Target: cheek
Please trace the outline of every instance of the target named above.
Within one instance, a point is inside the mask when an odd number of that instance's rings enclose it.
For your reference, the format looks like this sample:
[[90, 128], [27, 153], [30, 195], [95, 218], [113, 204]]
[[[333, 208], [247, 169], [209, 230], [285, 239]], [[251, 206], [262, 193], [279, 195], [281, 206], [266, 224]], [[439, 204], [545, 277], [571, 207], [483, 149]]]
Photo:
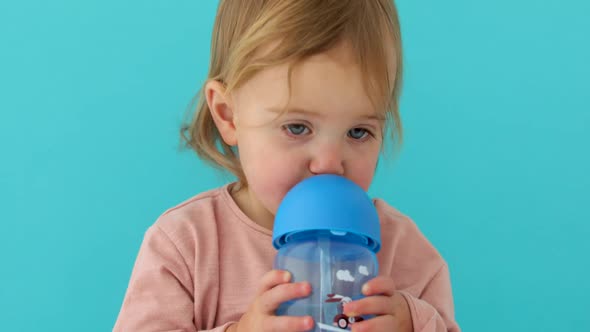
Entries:
[[279, 179], [286, 176], [286, 174], [293, 173], [296, 168], [301, 167], [302, 162], [297, 154], [292, 153], [287, 149], [276, 144], [245, 144], [243, 150], [240, 150], [240, 159], [243, 169], [251, 174], [252, 179], [247, 180], [254, 181], [261, 179]]
[[352, 176], [351, 180], [360, 186], [366, 191], [368, 190], [370, 186], [374, 176], [374, 167], [370, 167], [368, 168], [363, 168], [362, 171], [358, 172], [354, 175]]
[[267, 203], [269, 209], [274, 213], [282, 199], [291, 188], [304, 178], [305, 165], [301, 159], [296, 158], [292, 155], [285, 154], [278, 158], [269, 158], [265, 174], [260, 174], [260, 194]]
[[379, 155], [378, 149], [376, 152], [364, 156], [360, 158], [355, 158], [348, 166], [348, 177], [354, 182], [360, 186], [366, 191], [368, 190], [373, 179]]
[[270, 144], [254, 146], [248, 145], [252, 147], [246, 150], [240, 151], [240, 160], [250, 188], [257, 198], [264, 206], [268, 210], [274, 214], [282, 199], [289, 189], [302, 179], [303, 175], [302, 170], [306, 170], [304, 160], [294, 153], [289, 153], [288, 149]]

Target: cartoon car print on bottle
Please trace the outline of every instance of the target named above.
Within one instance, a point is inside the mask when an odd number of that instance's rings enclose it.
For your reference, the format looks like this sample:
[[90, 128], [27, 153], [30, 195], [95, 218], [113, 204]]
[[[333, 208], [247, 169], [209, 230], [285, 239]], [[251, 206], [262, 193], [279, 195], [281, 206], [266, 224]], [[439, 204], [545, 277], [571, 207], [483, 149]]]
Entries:
[[327, 294], [328, 299], [324, 301], [328, 303], [334, 302], [338, 302], [338, 313], [333, 319], [333, 325], [334, 325], [342, 329], [347, 329], [348, 325], [351, 324], [362, 321], [364, 319], [360, 316], [350, 317], [343, 313], [343, 306], [347, 303], [352, 302], [352, 298], [336, 294]]

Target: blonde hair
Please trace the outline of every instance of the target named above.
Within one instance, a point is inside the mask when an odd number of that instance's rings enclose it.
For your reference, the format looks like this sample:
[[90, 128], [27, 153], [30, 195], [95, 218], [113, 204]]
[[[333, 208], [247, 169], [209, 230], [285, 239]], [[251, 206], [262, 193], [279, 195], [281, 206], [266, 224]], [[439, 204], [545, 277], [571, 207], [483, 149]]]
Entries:
[[[294, 65], [311, 56], [328, 50], [343, 40], [351, 44], [364, 78], [364, 86], [376, 109], [382, 111], [385, 119], [394, 124], [392, 139], [402, 145], [402, 128], [398, 105], [402, 79], [402, 57], [400, 25], [393, 0], [220, 0], [213, 31], [208, 79], [222, 82], [226, 87], [226, 94], [238, 88], [263, 69], [282, 64], [290, 64], [289, 79]], [[199, 100], [196, 115], [189, 123], [181, 127], [181, 138], [187, 147], [193, 148], [201, 158], [233, 173], [243, 185], [247, 185], [236, 151], [223, 141], [214, 122], [202, 90], [198, 96]], [[269, 52], [260, 55], [260, 50], [272, 43], [276, 43]], [[392, 83], [390, 63], [391, 59], [396, 73]]]

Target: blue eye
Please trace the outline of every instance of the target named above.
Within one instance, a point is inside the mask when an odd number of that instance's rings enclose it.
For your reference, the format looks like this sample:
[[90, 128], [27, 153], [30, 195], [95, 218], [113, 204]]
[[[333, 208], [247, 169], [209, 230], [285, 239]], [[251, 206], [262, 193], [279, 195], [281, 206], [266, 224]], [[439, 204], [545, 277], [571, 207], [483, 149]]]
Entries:
[[363, 128], [354, 128], [350, 130], [349, 129], [348, 136], [356, 140], [360, 140], [367, 137], [370, 133], [365, 129]]
[[296, 136], [300, 136], [309, 132], [309, 128], [306, 126], [302, 124], [289, 124], [284, 126], [284, 129], [288, 131], [289, 134]]

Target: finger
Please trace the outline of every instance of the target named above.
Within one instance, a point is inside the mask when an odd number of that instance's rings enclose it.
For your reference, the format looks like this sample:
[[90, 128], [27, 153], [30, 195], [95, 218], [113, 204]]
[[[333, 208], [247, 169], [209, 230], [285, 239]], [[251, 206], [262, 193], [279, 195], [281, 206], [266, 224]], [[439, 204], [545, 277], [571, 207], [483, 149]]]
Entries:
[[311, 285], [307, 282], [300, 282], [296, 283], [287, 283], [278, 285], [262, 294], [259, 298], [258, 303], [258, 307], [261, 312], [268, 314], [274, 313], [281, 303], [291, 300], [308, 296], [311, 292]]
[[352, 326], [352, 332], [365, 332], [369, 331], [374, 332], [383, 332], [398, 331], [398, 323], [394, 316], [387, 315], [379, 316], [366, 320], [359, 322], [354, 323]]
[[293, 316], [268, 316], [265, 320], [263, 324], [263, 331], [279, 331], [290, 332], [307, 331], [312, 329], [314, 325], [314, 319], [310, 316], [297, 317]]
[[379, 276], [372, 279], [363, 285], [362, 290], [363, 294], [367, 296], [376, 295], [381, 295], [392, 296], [395, 292], [395, 285], [394, 281], [389, 277], [383, 276]]
[[394, 315], [394, 302], [392, 297], [386, 296], [370, 296], [365, 298], [345, 304], [344, 307], [344, 314], [350, 317], [351, 316], [353, 317], [363, 315]]
[[288, 271], [280, 270], [273, 270], [264, 274], [261, 280], [259, 288], [257, 294], [259, 296], [267, 291], [280, 284], [286, 283], [290, 281], [292, 275]]

